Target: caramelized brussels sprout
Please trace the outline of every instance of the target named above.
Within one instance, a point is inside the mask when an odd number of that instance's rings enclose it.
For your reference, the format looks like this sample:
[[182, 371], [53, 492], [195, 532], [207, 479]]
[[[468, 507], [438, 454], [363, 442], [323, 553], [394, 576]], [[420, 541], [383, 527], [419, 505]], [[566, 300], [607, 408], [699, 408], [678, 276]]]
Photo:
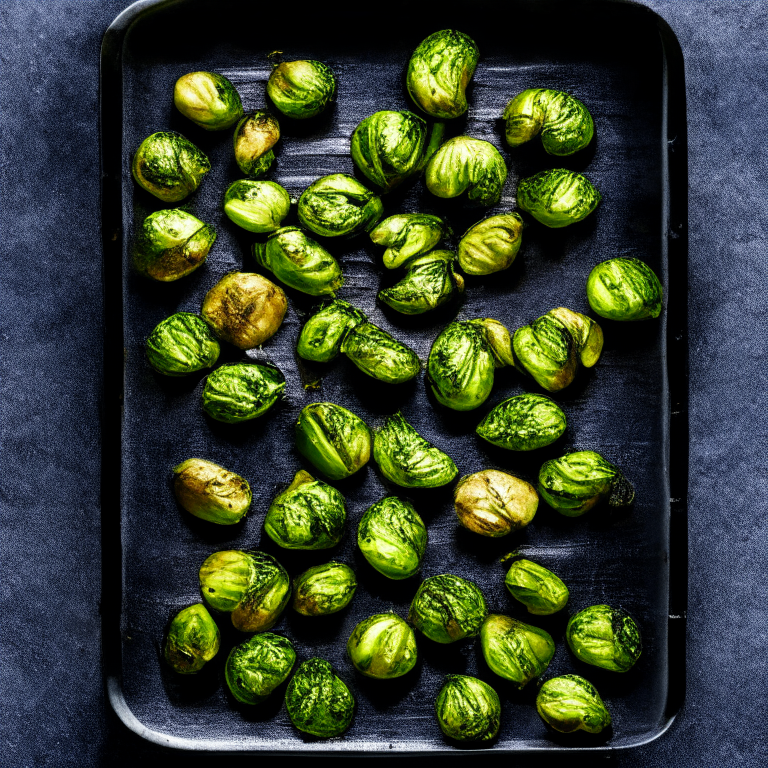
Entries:
[[331, 562], [312, 567], [298, 576], [294, 581], [292, 606], [299, 613], [306, 616], [329, 615], [343, 610], [353, 598], [357, 588], [356, 576], [348, 565], [337, 562]]
[[227, 423], [238, 423], [259, 417], [272, 407], [285, 388], [285, 377], [276, 367], [266, 365], [243, 363], [224, 364], [207, 376], [202, 394], [203, 410], [213, 419]]
[[512, 564], [505, 577], [505, 585], [514, 598], [526, 606], [529, 613], [536, 615], [551, 615], [561, 610], [567, 603], [569, 596], [569, 592], [566, 586], [559, 577], [544, 567], [526, 559], [521, 559]]
[[266, 173], [274, 160], [274, 153], [272, 149], [280, 137], [280, 127], [276, 118], [264, 111], [256, 111], [242, 117], [235, 128], [233, 143], [235, 159], [239, 168], [246, 176], [257, 177]]
[[240, 521], [251, 505], [252, 495], [248, 482], [242, 477], [212, 462], [203, 459], [191, 458], [174, 467], [174, 492], [177, 500], [182, 507], [196, 517], [215, 523], [226, 525], [234, 524]]
[[392, 384], [404, 383], [414, 378], [420, 370], [420, 362], [416, 353], [409, 347], [395, 339], [384, 330], [369, 322], [349, 327], [341, 345], [341, 350], [354, 364], [357, 368], [373, 378]]
[[607, 605], [596, 605], [584, 609], [571, 617], [566, 630], [566, 639], [572, 652], [583, 662], [609, 670], [619, 672], [625, 672], [632, 668], [641, 655], [642, 645], [639, 627], [624, 609], [615, 609]]
[[397, 214], [386, 219], [376, 226], [370, 233], [371, 240], [377, 245], [383, 245], [387, 248], [383, 255], [383, 263], [386, 268], [393, 269], [404, 265], [410, 260], [429, 252], [439, 243], [440, 239], [450, 233], [450, 230], [440, 217], [425, 214]]
[[657, 275], [643, 262], [634, 258], [615, 258], [602, 262], [593, 268], [587, 280], [587, 296], [591, 309], [602, 317], [620, 321], [631, 321], [657, 318], [661, 312], [662, 306], [663, 289]]
[[195, 314], [181, 312], [170, 316], [158, 324], [147, 339], [146, 346], [147, 359], [154, 370], [166, 376], [181, 376], [213, 366], [217, 361], [220, 351], [220, 346], [207, 324]]
[[224, 210], [229, 219], [245, 230], [256, 233], [269, 233], [279, 229], [290, 208], [290, 195], [281, 185], [268, 181], [256, 181], [248, 179], [236, 180], [227, 190], [224, 199]]
[[522, 242], [523, 220], [517, 212], [488, 217], [472, 226], [463, 236], [458, 247], [458, 258], [461, 268], [469, 275], [485, 275], [508, 269], [513, 264]]
[[185, 74], [176, 81], [174, 88], [174, 103], [179, 112], [203, 129], [211, 131], [225, 130], [235, 124], [243, 114], [241, 99], [233, 84], [224, 76], [213, 72], [198, 71]]
[[200, 671], [207, 662], [214, 658], [220, 648], [220, 631], [203, 604], [195, 604], [180, 611], [171, 622], [165, 644], [164, 657], [167, 663], [179, 674], [192, 674]]
[[486, 683], [476, 678], [462, 675], [448, 675], [435, 701], [435, 707], [438, 723], [443, 733], [450, 738], [463, 742], [484, 741], [492, 740], [497, 734], [500, 726], [501, 708], [499, 697], [493, 688]]
[[417, 646], [413, 630], [403, 619], [393, 613], [385, 613], [371, 616], [357, 624], [347, 643], [347, 652], [354, 666], [361, 674], [374, 679], [392, 679], [405, 675], [415, 666], [417, 659]]
[[336, 358], [341, 351], [341, 344], [348, 332], [355, 326], [367, 322], [365, 314], [345, 301], [341, 300], [334, 300], [310, 317], [302, 329], [297, 343], [297, 352], [301, 358], [316, 362], [328, 362]]
[[537, 710], [544, 722], [555, 730], [564, 733], [571, 733], [580, 729], [592, 734], [599, 733], [611, 724], [611, 716], [594, 686], [581, 676], [568, 674], [548, 680], [543, 684], [537, 696], [536, 703]]
[[289, 117], [296, 119], [304, 119], [313, 117], [321, 113], [332, 99], [336, 89], [336, 83], [332, 70], [322, 62], [311, 60], [299, 60], [278, 63], [273, 70], [267, 83], [267, 94], [279, 111]]
[[276, 688], [283, 683], [290, 673], [296, 660], [296, 654], [291, 641], [284, 637], [268, 632], [255, 635], [232, 649], [228, 657], [225, 668], [225, 677], [228, 688], [236, 700], [244, 704], [255, 705], [265, 701]]
[[516, 451], [529, 451], [544, 447], [552, 443], [562, 435], [566, 427], [566, 416], [555, 402], [545, 396], [529, 393], [525, 393], [508, 399], [495, 406], [485, 417], [477, 427], [476, 432], [481, 438], [498, 447]]
[[600, 193], [584, 175], [565, 169], [555, 169], [541, 172], [531, 177], [519, 180], [517, 191], [517, 204], [523, 210], [529, 213], [541, 223], [551, 228], [561, 228], [581, 221], [594, 211], [602, 199]]
[[298, 218], [304, 226], [319, 235], [329, 237], [356, 235], [364, 231], [369, 232], [377, 223], [383, 213], [383, 205], [380, 198], [351, 176], [343, 173], [337, 173], [322, 177], [311, 184], [302, 194], [298, 203]]

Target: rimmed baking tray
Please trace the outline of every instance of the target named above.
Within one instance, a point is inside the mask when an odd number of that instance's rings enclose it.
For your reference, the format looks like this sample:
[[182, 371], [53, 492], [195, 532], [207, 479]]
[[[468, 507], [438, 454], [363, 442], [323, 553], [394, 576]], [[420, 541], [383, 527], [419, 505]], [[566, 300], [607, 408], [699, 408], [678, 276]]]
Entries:
[[[123, 723], [150, 742], [192, 750], [369, 754], [467, 752], [442, 738], [431, 705], [446, 673], [474, 674], [495, 686], [503, 701], [501, 733], [489, 749], [498, 752], [604, 751], [634, 747], [657, 737], [669, 726], [684, 696], [686, 575], [687, 389], [686, 273], [687, 179], [683, 62], [676, 38], [664, 21], [643, 6], [614, 0], [476, 2], [459, 15], [412, 3], [274, 5], [180, 0], [135, 3], [116, 19], [103, 38], [101, 91], [105, 320], [105, 384], [103, 425], [104, 664], [109, 700]], [[420, 182], [384, 198], [387, 214], [416, 210], [444, 215], [458, 237], [474, 220], [513, 208], [516, 181], [541, 169], [562, 166], [585, 172], [601, 191], [604, 201], [592, 217], [564, 230], [547, 230], [533, 221], [525, 230], [522, 250], [511, 270], [485, 278], [468, 278], [465, 298], [433, 316], [410, 321], [377, 305], [376, 293], [385, 276], [378, 251], [365, 237], [326, 244], [340, 259], [347, 280], [339, 295], [360, 307], [377, 323], [427, 357], [432, 340], [452, 318], [494, 317], [513, 329], [560, 305], [587, 312], [584, 284], [592, 265], [611, 256], [636, 255], [656, 270], [665, 286], [665, 310], [658, 321], [621, 325], [605, 321], [606, 349], [600, 363], [555, 397], [568, 415], [568, 432], [552, 447], [524, 457], [493, 449], [475, 437], [474, 427], [493, 404], [536, 386], [510, 370], [501, 371], [489, 402], [466, 415], [438, 407], [420, 378], [400, 388], [377, 384], [344, 361], [313, 369], [301, 364], [294, 353], [297, 334], [314, 301], [289, 289], [290, 309], [281, 331], [252, 356], [272, 360], [288, 379], [284, 401], [262, 419], [233, 427], [207, 420], [200, 407], [201, 375], [174, 382], [152, 373], [144, 357], [143, 342], [157, 322], [176, 311], [198, 311], [205, 292], [228, 270], [257, 270], [249, 250], [252, 239], [228, 221], [220, 208], [225, 188], [239, 176], [232, 157], [230, 132], [206, 134], [185, 121], [172, 107], [172, 84], [184, 72], [204, 69], [224, 73], [239, 88], [246, 110], [264, 107], [271, 52], [326, 61], [338, 75], [338, 99], [327, 115], [305, 123], [284, 120], [277, 161], [268, 177], [285, 186], [294, 198], [315, 178], [333, 172], [353, 172], [348, 137], [360, 119], [380, 109], [412, 109], [403, 84], [409, 53], [429, 32], [454, 27], [472, 35], [481, 50], [467, 117], [451, 123], [450, 131], [490, 140], [503, 153], [510, 171], [501, 203], [490, 211], [432, 197]], [[523, 533], [495, 541], [476, 536], [457, 526], [449, 489], [408, 493], [427, 524], [430, 540], [422, 576], [451, 571], [479, 583], [493, 611], [528, 619], [503, 588], [502, 556], [514, 549], [556, 571], [571, 588], [571, 601], [562, 615], [532, 621], [551, 632], [559, 647], [545, 677], [574, 671], [595, 682], [613, 714], [613, 730], [596, 739], [560, 738], [547, 730], [534, 710], [535, 683], [519, 693], [489, 672], [474, 641], [443, 647], [421, 638], [418, 670], [399, 680], [381, 683], [356, 676], [343, 651], [354, 624], [369, 614], [392, 610], [404, 616], [420, 579], [394, 583], [376, 575], [356, 550], [355, 527], [366, 507], [391, 491], [373, 465], [338, 485], [348, 500], [349, 522], [345, 540], [331, 552], [289, 554], [276, 548], [261, 529], [270, 500], [304, 464], [293, 447], [292, 428], [300, 408], [319, 399], [340, 403], [375, 426], [398, 408], [428, 438], [455, 458], [462, 475], [493, 466], [533, 479], [543, 460], [573, 449], [595, 449], [623, 467], [638, 491], [634, 508], [619, 515], [597, 510], [579, 519], [565, 519], [544, 505]], [[164, 668], [160, 649], [165, 626], [177, 609], [199, 600], [197, 569], [208, 554], [219, 549], [260, 547], [275, 554], [294, 576], [309, 565], [339, 558], [357, 570], [361, 588], [347, 611], [322, 619], [305, 619], [288, 609], [275, 629], [293, 639], [301, 659], [316, 655], [328, 659], [352, 688], [358, 704], [354, 724], [342, 737], [326, 741], [303, 737], [290, 725], [280, 691], [259, 708], [240, 707], [229, 696], [220, 676], [224, 658], [238, 638], [224, 617], [221, 655], [193, 680], [180, 680]], [[165, 129], [179, 130], [208, 153], [214, 168], [184, 206], [219, 230], [207, 265], [178, 283], [159, 286], [139, 277], [129, 267], [135, 224], [160, 205], [130, 179], [130, 157], [146, 134]], [[538, 141], [509, 152], [498, 121], [507, 99], [531, 85], [567, 90], [585, 102], [596, 120], [597, 138], [589, 150], [560, 161], [545, 155]], [[193, 520], [176, 506], [170, 484], [170, 468], [190, 455], [206, 457], [246, 476], [254, 489], [254, 504], [245, 522], [227, 529]], [[568, 614], [596, 602], [627, 608], [642, 628], [645, 651], [635, 668], [622, 676], [582, 665], [569, 654], [562, 638]], [[221, 361], [239, 359], [227, 349]]]

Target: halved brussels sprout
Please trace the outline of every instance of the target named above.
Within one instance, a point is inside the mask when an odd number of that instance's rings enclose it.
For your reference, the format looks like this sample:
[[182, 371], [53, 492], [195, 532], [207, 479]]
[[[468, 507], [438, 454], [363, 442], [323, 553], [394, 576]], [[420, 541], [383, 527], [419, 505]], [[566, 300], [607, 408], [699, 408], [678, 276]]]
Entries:
[[176, 81], [174, 88], [174, 103], [179, 112], [203, 129], [213, 131], [228, 129], [242, 117], [243, 109], [240, 97], [233, 84], [224, 76], [214, 72], [199, 71], [185, 74]]
[[214, 658], [220, 648], [220, 631], [203, 604], [195, 604], [182, 610], [175, 616], [170, 625], [164, 648], [164, 659], [179, 674], [192, 674], [200, 671], [207, 662]]
[[463, 742], [482, 741], [489, 741], [497, 735], [500, 726], [501, 708], [499, 697], [493, 688], [486, 683], [474, 677], [459, 675], [448, 675], [435, 701], [435, 707], [438, 723], [443, 733], [450, 738]]
[[625, 258], [621, 257], [604, 261], [593, 268], [587, 280], [587, 296], [590, 306], [598, 315], [612, 320], [625, 321], [641, 320], [658, 317], [662, 308], [663, 289], [657, 276], [645, 263], [635, 258]]
[[287, 62], [281, 62], [274, 67], [266, 86], [267, 94], [278, 110], [287, 116], [296, 119], [304, 119], [313, 117], [321, 113], [334, 96], [336, 84], [332, 70], [323, 63], [313, 60], [299, 60]]
[[501, 402], [490, 411], [476, 428], [476, 432], [481, 438], [498, 447], [516, 451], [529, 451], [544, 447], [552, 443], [562, 435], [566, 427], [566, 416], [556, 403], [545, 396], [529, 393], [524, 393]]
[[341, 343], [353, 326], [368, 322], [365, 314], [345, 301], [336, 299], [328, 304], [310, 318], [303, 327], [298, 340], [297, 353], [303, 359], [318, 362], [328, 362], [336, 358], [341, 350]]
[[541, 223], [551, 228], [561, 228], [581, 221], [594, 211], [602, 199], [599, 192], [586, 177], [576, 172], [564, 169], [552, 169], [520, 180], [517, 189], [517, 204], [523, 210], [529, 213]]
[[406, 382], [414, 378], [420, 372], [420, 362], [417, 354], [409, 347], [392, 337], [389, 333], [369, 322], [349, 327], [341, 345], [341, 351], [353, 362], [356, 367], [371, 377], [387, 383], [398, 384]]
[[322, 177], [311, 184], [302, 194], [298, 203], [298, 218], [304, 226], [317, 234], [328, 237], [359, 234], [364, 231], [369, 232], [377, 223], [383, 213], [383, 205], [380, 198], [349, 174], [337, 173]]
[[246, 175], [252, 177], [257, 177], [266, 173], [274, 160], [274, 153], [272, 149], [280, 137], [280, 127], [276, 118], [264, 111], [256, 111], [242, 117], [235, 129], [233, 143], [235, 159], [240, 170]]
[[182, 507], [196, 517], [215, 523], [226, 525], [235, 524], [247, 513], [252, 501], [252, 494], [248, 482], [242, 477], [212, 462], [203, 459], [191, 458], [174, 467], [174, 492], [177, 500]]
[[290, 197], [287, 191], [277, 183], [269, 181], [256, 181], [248, 179], [241, 179], [231, 183], [224, 196], [224, 210], [229, 219], [245, 230], [256, 233], [269, 233], [279, 229], [290, 208]]
[[537, 696], [536, 703], [537, 710], [544, 722], [555, 730], [564, 733], [571, 733], [580, 729], [592, 734], [599, 733], [611, 724], [611, 717], [605, 705], [594, 686], [581, 676], [568, 674], [548, 680], [543, 684]]
[[217, 361], [220, 351], [220, 345], [206, 323], [194, 314], [181, 312], [172, 315], [159, 323], [148, 337], [146, 343], [146, 356], [152, 368], [163, 375], [172, 376], [181, 376], [213, 366]]
[[473, 226], [463, 235], [458, 247], [458, 260], [461, 267], [468, 275], [485, 275], [508, 269], [513, 263], [522, 243], [523, 220], [517, 212], [487, 217]]
[[440, 217], [425, 214], [398, 214], [385, 219], [370, 232], [370, 238], [375, 244], [388, 247], [383, 256], [383, 263], [386, 268], [393, 269], [404, 265], [410, 260], [427, 253], [439, 243], [440, 239], [450, 233], [450, 230]]
[[414, 633], [411, 627], [401, 618], [392, 612], [374, 615], [358, 623], [347, 642], [347, 651], [354, 666], [361, 674], [374, 679], [393, 679], [407, 674], [416, 664], [418, 652]]
[[238, 423], [259, 417], [272, 407], [284, 389], [286, 383], [283, 374], [275, 367], [266, 365], [245, 363], [233, 363], [223, 365], [208, 375], [202, 392], [203, 410], [213, 419], [227, 423]]
[[298, 576], [294, 581], [292, 606], [299, 613], [306, 616], [316, 616], [333, 614], [345, 608], [353, 598], [357, 588], [356, 576], [348, 565], [337, 562], [331, 562], [312, 567]]
[[515, 357], [515, 365], [521, 372], [530, 376], [542, 387], [553, 393], [566, 387], [574, 380], [579, 362], [579, 351], [577, 341], [561, 321], [549, 314], [540, 317], [530, 324], [516, 330], [513, 337], [513, 349]]
[[296, 660], [296, 654], [290, 639], [268, 632], [264, 632], [253, 636], [248, 640], [232, 648], [225, 665], [225, 677], [228, 688], [237, 701], [250, 705], [256, 705], [266, 700], [269, 696], [288, 676]]
[[562, 609], [567, 603], [569, 596], [569, 592], [566, 586], [559, 577], [544, 567], [526, 559], [521, 559], [512, 564], [505, 577], [505, 585], [513, 597], [527, 607], [528, 612], [535, 615], [551, 615]]
[[626, 672], [636, 663], [642, 653], [642, 642], [638, 625], [624, 609], [615, 609], [607, 605], [596, 605], [584, 609], [571, 617], [566, 630], [566, 639], [571, 650], [581, 661], [605, 669], [618, 672]]

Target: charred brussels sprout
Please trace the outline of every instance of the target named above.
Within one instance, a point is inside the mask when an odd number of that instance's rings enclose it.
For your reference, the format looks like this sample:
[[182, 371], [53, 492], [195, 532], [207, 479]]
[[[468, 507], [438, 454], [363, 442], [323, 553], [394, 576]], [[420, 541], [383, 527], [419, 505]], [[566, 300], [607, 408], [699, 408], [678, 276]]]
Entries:
[[174, 490], [176, 498], [182, 507], [196, 517], [215, 523], [226, 525], [237, 523], [247, 512], [253, 499], [249, 484], [244, 478], [212, 462], [191, 457], [174, 468]]
[[192, 674], [197, 672], [218, 653], [220, 645], [220, 632], [215, 622], [202, 604], [195, 604], [180, 611], [171, 622], [165, 644], [164, 655], [166, 661], [178, 674]]
[[409, 347], [395, 339], [385, 331], [371, 323], [367, 322], [349, 328], [341, 344], [341, 352], [345, 354], [356, 367], [371, 377], [390, 384], [404, 383], [414, 378], [420, 370], [420, 362], [416, 353]]
[[514, 261], [522, 242], [523, 221], [519, 214], [513, 212], [487, 218], [472, 226], [463, 236], [458, 247], [458, 258], [461, 268], [469, 275], [485, 275], [508, 269]]
[[555, 730], [564, 733], [571, 733], [581, 729], [592, 734], [599, 733], [611, 724], [611, 716], [594, 686], [582, 677], [569, 674], [547, 680], [542, 686], [537, 696], [536, 703], [537, 710], [544, 722]]
[[433, 488], [444, 485], [452, 480], [459, 471], [449, 456], [423, 438], [405, 419], [402, 414], [398, 413], [387, 418], [383, 427], [374, 434], [374, 458], [384, 476], [392, 482], [403, 487]]
[[328, 362], [336, 358], [340, 352], [342, 341], [350, 330], [357, 325], [368, 322], [365, 314], [345, 301], [341, 300], [334, 300], [312, 316], [303, 327], [298, 340], [297, 351], [301, 358], [316, 362]]
[[227, 190], [224, 199], [224, 210], [229, 219], [245, 230], [256, 233], [269, 233], [279, 229], [282, 221], [288, 214], [290, 206], [290, 198], [286, 190], [278, 184], [268, 181], [255, 181], [248, 179], [236, 180]]
[[526, 559], [521, 559], [512, 564], [505, 578], [505, 585], [513, 597], [527, 607], [528, 612], [535, 615], [551, 615], [562, 609], [567, 603], [569, 596], [569, 591], [560, 578], [544, 567]]
[[643, 262], [634, 258], [614, 258], [601, 263], [593, 268], [587, 280], [587, 297], [591, 308], [599, 315], [608, 319], [620, 321], [631, 321], [657, 318], [661, 312], [663, 291], [660, 281], [654, 272]]
[[414, 632], [406, 622], [394, 613], [385, 613], [371, 616], [357, 624], [347, 643], [347, 651], [354, 666], [361, 674], [374, 679], [390, 679], [400, 677], [408, 673], [415, 666], [417, 659], [417, 648]]
[[206, 379], [202, 395], [204, 411], [213, 419], [227, 423], [238, 423], [259, 417], [272, 407], [285, 388], [285, 377], [276, 367], [266, 365], [243, 363], [233, 363], [221, 366], [210, 374]]
[[384, 266], [390, 270], [404, 265], [410, 260], [427, 253], [437, 245], [442, 237], [451, 232], [443, 220], [433, 215], [417, 214], [397, 214], [384, 220], [370, 232], [371, 240], [377, 245], [384, 245], [387, 249], [383, 255]]
[[236, 123], [243, 114], [241, 99], [233, 84], [225, 77], [216, 73], [202, 71], [185, 74], [176, 81], [174, 88], [174, 103], [179, 112], [203, 129], [213, 131], [227, 129]]
[[272, 149], [280, 137], [280, 127], [277, 119], [262, 110], [243, 116], [235, 128], [233, 143], [235, 159], [240, 170], [246, 175], [252, 177], [257, 177], [266, 173], [274, 160], [274, 153]]
[[571, 618], [566, 629], [566, 639], [572, 652], [583, 662], [609, 670], [619, 672], [626, 672], [636, 663], [641, 654], [642, 645], [639, 627], [624, 609], [615, 609], [607, 605], [595, 605], [582, 610]]
[[288, 677], [296, 659], [296, 654], [292, 644], [287, 638], [269, 632], [253, 635], [248, 641], [234, 647], [229, 654], [225, 667], [225, 678], [229, 689], [235, 699], [244, 704], [255, 705], [264, 701]]
[[555, 169], [541, 172], [531, 177], [520, 180], [517, 190], [517, 202], [519, 207], [530, 214], [541, 223], [551, 228], [560, 228], [579, 222], [592, 213], [601, 201], [601, 194], [584, 175], [565, 169]]
[[399, 580], [411, 577], [420, 569], [428, 539], [427, 530], [421, 518], [411, 504], [396, 497], [388, 497], [373, 505], [366, 511], [359, 524], [357, 539], [359, 548], [368, 562], [379, 572], [390, 579]]
[[274, 68], [267, 83], [267, 93], [277, 109], [286, 116], [296, 119], [304, 119], [313, 117], [321, 113], [334, 96], [336, 84], [332, 70], [321, 62], [312, 60], [299, 60], [288, 62], [281, 62]]
[[466, 112], [468, 107], [465, 92], [474, 72], [479, 56], [478, 47], [469, 36], [456, 30], [442, 30], [432, 34], [420, 43], [412, 55], [408, 65], [406, 80], [408, 92], [419, 107], [432, 117], [450, 119], [458, 117]]
[[294, 580], [292, 606], [299, 613], [306, 616], [316, 616], [333, 614], [345, 608], [353, 598], [357, 587], [356, 576], [349, 566], [338, 562], [331, 562], [326, 564], [315, 566], [302, 573]]
[[547, 397], [530, 393], [526, 393], [508, 399], [494, 407], [477, 427], [476, 432], [481, 438], [498, 447], [516, 451], [528, 451], [547, 446], [559, 438], [566, 429], [566, 416], [556, 403]]
[[334, 673], [333, 668], [328, 662], [318, 658], [311, 658], [301, 664], [288, 685], [285, 698], [287, 711], [292, 722], [297, 729], [315, 736], [328, 738], [340, 735], [350, 726], [354, 712], [354, 698], [344, 682]]
[[205, 322], [196, 315], [189, 313], [177, 313], [160, 322], [151, 333], [146, 342], [146, 355], [151, 366], [159, 373], [169, 376], [181, 376], [213, 366], [217, 361], [220, 351], [220, 345]]
[[476, 678], [462, 675], [448, 675], [435, 701], [435, 707], [438, 723], [443, 733], [449, 738], [464, 742], [483, 741], [492, 740], [497, 734], [500, 726], [501, 708], [499, 697], [493, 688], [486, 683]]

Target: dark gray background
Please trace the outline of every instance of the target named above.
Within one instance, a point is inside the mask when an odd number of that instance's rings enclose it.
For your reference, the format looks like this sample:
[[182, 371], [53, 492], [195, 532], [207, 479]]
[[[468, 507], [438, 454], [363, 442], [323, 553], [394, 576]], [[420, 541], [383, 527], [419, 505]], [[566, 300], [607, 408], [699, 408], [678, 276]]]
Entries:
[[[1, 1], [0, 214], [2, 238], [0, 415], [3, 577], [0, 583], [0, 715], [3, 732], [0, 766], [116, 766], [154, 763], [200, 765], [204, 762], [146, 745], [125, 731], [105, 704], [100, 665], [100, 592], [99, 425], [102, 311], [97, 110], [99, 47], [104, 29], [129, 2], [86, 0]], [[686, 63], [689, 127], [689, 299], [691, 415], [689, 526], [688, 699], [667, 735], [631, 753], [589, 761], [597, 765], [685, 767], [762, 766], [768, 762], [765, 734], [766, 710], [766, 474], [768, 435], [766, 404], [768, 175], [766, 171], [768, 2], [648, 0], [644, 3], [665, 18], [679, 37]], [[563, 760], [536, 757], [519, 765], [561, 765]], [[242, 758], [227, 757], [217, 763], [246, 764]], [[490, 754], [482, 758], [493, 764], [502, 762]]]

